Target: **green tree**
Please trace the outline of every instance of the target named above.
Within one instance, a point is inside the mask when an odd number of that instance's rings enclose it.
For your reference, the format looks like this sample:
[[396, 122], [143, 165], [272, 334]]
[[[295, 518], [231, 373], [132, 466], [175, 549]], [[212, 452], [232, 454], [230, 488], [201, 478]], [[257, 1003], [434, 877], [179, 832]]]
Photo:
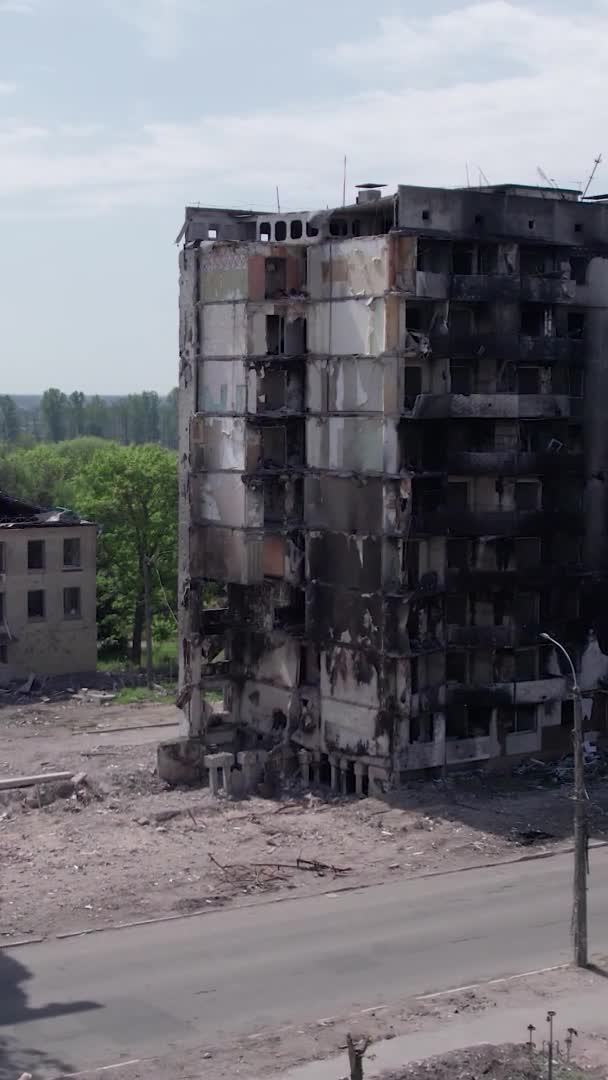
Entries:
[[162, 444], [168, 448], [177, 449], [178, 443], [178, 390], [174, 387], [161, 404], [161, 413], [160, 418], [161, 426], [160, 435]]
[[14, 399], [8, 395], [0, 395], [0, 439], [12, 443], [16, 442], [20, 432], [20, 422], [19, 413]]
[[89, 435], [103, 438], [108, 436], [109, 432], [109, 425], [108, 406], [102, 397], [95, 395], [85, 403], [85, 433]]
[[81, 436], [85, 433], [85, 411], [86, 399], [84, 393], [77, 391], [73, 391], [69, 397], [69, 425], [70, 437], [75, 438]]
[[68, 400], [65, 394], [57, 388], [50, 388], [45, 391], [41, 399], [40, 412], [46, 437], [52, 442], [58, 442], [66, 438], [68, 433], [68, 425], [69, 409]]
[[144, 625], [144, 577], [149, 569], [151, 609], [152, 618], [166, 612], [165, 592], [174, 606], [176, 595], [177, 507], [177, 468], [175, 454], [155, 445], [126, 446], [110, 443], [93, 454], [74, 479], [70, 491], [70, 505], [102, 526], [98, 550], [98, 582], [101, 623], [100, 638], [117, 640], [128, 618], [130, 625], [131, 656], [134, 663], [141, 664]]

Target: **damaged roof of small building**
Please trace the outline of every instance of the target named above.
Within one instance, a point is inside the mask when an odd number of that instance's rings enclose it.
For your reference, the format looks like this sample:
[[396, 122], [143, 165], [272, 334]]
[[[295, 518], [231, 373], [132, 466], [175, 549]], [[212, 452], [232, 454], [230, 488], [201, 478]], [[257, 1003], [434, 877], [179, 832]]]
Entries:
[[57, 508], [47, 509], [15, 498], [0, 489], [0, 528], [22, 528], [39, 526], [43, 527], [57, 525], [64, 526], [83, 526], [94, 525], [94, 523], [82, 518], [76, 512], [63, 508]]

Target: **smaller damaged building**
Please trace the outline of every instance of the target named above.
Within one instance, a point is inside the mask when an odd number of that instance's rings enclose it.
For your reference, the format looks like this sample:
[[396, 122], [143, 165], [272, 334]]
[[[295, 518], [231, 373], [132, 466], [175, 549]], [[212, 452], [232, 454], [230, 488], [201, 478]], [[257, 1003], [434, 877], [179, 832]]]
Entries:
[[[354, 792], [405, 782], [410, 774], [473, 762], [503, 763], [526, 754], [556, 754], [569, 747], [573, 711], [566, 671], [540, 631], [554, 635], [571, 649], [580, 667], [589, 646], [605, 655], [608, 515], [608, 427], [603, 403], [608, 399], [608, 199], [583, 200], [578, 192], [507, 184], [475, 191], [402, 186], [391, 196], [364, 185], [355, 204], [320, 213], [272, 214], [198, 207], [187, 209], [180, 260], [180, 697], [188, 725], [184, 754], [221, 746], [229, 756], [285, 745], [297, 751], [307, 774]], [[208, 691], [224, 691], [224, 714], [211, 710]], [[213, 608], [204, 601], [211, 581], [221, 599]]]
[[68, 510], [60, 509], [47, 510], [18, 500], [0, 491], [0, 684], [6, 685], [30, 674], [51, 676], [95, 671], [96, 665], [96, 526]]

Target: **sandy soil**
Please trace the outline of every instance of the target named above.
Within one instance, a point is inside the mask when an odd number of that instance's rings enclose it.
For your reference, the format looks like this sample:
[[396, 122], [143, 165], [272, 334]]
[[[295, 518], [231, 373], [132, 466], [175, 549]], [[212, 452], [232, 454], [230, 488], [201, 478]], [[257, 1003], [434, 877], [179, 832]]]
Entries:
[[[373, 799], [335, 798], [324, 792], [306, 793], [295, 784], [278, 802], [255, 797], [238, 803], [211, 797], [206, 790], [169, 790], [155, 775], [155, 741], [170, 735], [176, 714], [171, 704], [107, 705], [85, 698], [0, 709], [3, 748], [0, 777], [56, 770], [86, 771], [86, 780], [75, 792], [69, 784], [0, 793], [0, 840], [4, 885], [0, 899], [0, 942], [245, 902], [253, 902], [271, 893], [311, 892], [472, 865], [481, 865], [564, 846], [569, 840], [572, 814], [569, 780], [557, 782], [553, 771], [506, 780], [471, 773], [442, 782], [416, 782], [405, 792], [383, 802]], [[608, 833], [608, 780], [600, 773], [589, 783], [593, 837], [603, 839]], [[315, 868], [298, 863], [299, 858], [323, 864]]]

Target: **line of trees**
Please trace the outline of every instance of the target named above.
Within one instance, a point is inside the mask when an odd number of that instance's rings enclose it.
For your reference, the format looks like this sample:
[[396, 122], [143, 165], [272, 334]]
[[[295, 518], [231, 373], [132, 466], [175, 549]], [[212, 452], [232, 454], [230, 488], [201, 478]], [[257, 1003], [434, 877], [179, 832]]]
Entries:
[[33, 408], [20, 407], [11, 395], [0, 395], [0, 441], [25, 445], [37, 442], [59, 443], [66, 440], [89, 436], [113, 440], [124, 445], [135, 444], [157, 443], [172, 449], [177, 448], [177, 389], [172, 390], [165, 398], [150, 390], [122, 397], [105, 398], [98, 395], [88, 397], [79, 390], [68, 394], [56, 388], [48, 388]]
[[149, 583], [153, 638], [157, 642], [176, 638], [175, 616], [177, 595], [177, 454], [157, 444], [126, 445], [96, 437], [79, 438], [27, 446], [0, 444], [0, 487], [15, 496], [45, 507], [67, 506], [99, 525], [97, 576], [98, 608], [98, 637], [101, 655], [141, 663], [145, 616], [145, 578]]

